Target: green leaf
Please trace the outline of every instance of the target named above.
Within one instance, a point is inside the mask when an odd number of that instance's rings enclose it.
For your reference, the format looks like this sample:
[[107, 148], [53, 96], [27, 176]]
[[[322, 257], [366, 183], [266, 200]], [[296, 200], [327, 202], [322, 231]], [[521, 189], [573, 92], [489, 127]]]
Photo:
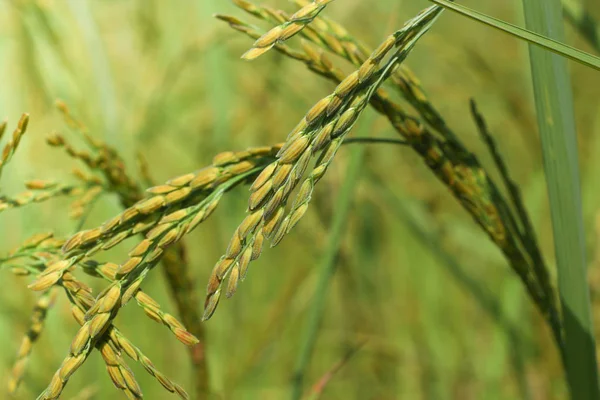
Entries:
[[[530, 45], [531, 67], [536, 105], [551, 212], [558, 272], [558, 285], [562, 307], [564, 334], [563, 360], [572, 399], [589, 400], [600, 398], [598, 383], [595, 344], [588, 285], [586, 278], [586, 264], [577, 140], [572, 93], [566, 61], [562, 58]], [[523, 0], [526, 27], [561, 41], [565, 37], [560, 0]]]
[[458, 4], [445, 0], [430, 0], [435, 4], [492, 27], [550, 51], [592, 68], [600, 71], [600, 58], [565, 44], [541, 34], [536, 33], [530, 30], [524, 29], [481, 13]]

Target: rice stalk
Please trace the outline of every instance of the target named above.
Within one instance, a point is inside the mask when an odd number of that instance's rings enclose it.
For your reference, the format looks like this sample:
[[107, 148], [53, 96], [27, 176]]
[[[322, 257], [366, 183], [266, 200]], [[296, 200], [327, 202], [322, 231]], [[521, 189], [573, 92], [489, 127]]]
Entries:
[[[231, 297], [235, 292], [239, 283], [244, 280], [249, 264], [260, 256], [265, 238], [270, 241], [272, 247], [278, 244], [303, 216], [308, 207], [315, 184], [322, 178], [345, 137], [369, 103], [373, 95], [395, 67], [403, 61], [419, 38], [425, 33], [442, 10], [437, 7], [430, 7], [405, 24], [403, 28], [386, 38], [357, 71], [348, 75], [338, 86], [333, 93], [317, 102], [288, 136], [275, 161], [266, 167], [252, 184], [248, 207], [249, 214], [236, 230], [225, 254], [216, 264], [209, 279], [203, 320], [209, 319], [215, 311], [221, 296], [223, 282], [227, 276], [226, 297]], [[286, 205], [291, 192], [297, 187], [305, 173], [311, 159], [319, 153], [314, 167], [300, 186], [290, 211], [286, 214]], [[388, 53], [392, 53], [386, 63], [382, 60]]]
[[7, 120], [3, 120], [5, 121], [0, 122], [0, 140], [1, 140], [6, 130], [7, 125], [8, 121]]
[[554, 297], [554, 292], [548, 271], [544, 264], [544, 260], [539, 247], [534, 227], [525, 207], [519, 187], [511, 177], [507, 166], [498, 148], [492, 135], [489, 131], [483, 115], [479, 111], [474, 100], [471, 100], [471, 111], [479, 132], [490, 153], [495, 164], [500, 174], [503, 183], [507, 190], [511, 202], [516, 212], [517, 225], [517, 232], [528, 254], [532, 259], [531, 265], [536, 276], [544, 291], [550, 295], [554, 304], [557, 300]]
[[[117, 388], [123, 391], [127, 397], [137, 399], [142, 397], [141, 389], [132, 372], [121, 357], [121, 353], [125, 353], [132, 359], [140, 363], [151, 376], [155, 377], [164, 388], [173, 393], [177, 393], [183, 399], [189, 398], [186, 392], [179, 386], [154, 368], [152, 362], [138, 349], [129, 342], [113, 325], [107, 327], [103, 337], [94, 345], [100, 352], [106, 365], [109, 376]], [[74, 304], [73, 311], [74, 317], [82, 327], [85, 323], [85, 314], [93, 305], [94, 299], [88, 294], [92, 292], [70, 274], [66, 273], [63, 277], [62, 284]], [[80, 354], [65, 360], [45, 392], [38, 398], [54, 398], [59, 395], [66, 381], [87, 358], [89, 352]], [[71, 352], [77, 352], [77, 346], [83, 345], [81, 335], [72, 342]]]
[[[50, 239], [43, 234], [30, 240], [18, 251], [5, 259], [2, 266], [10, 269], [19, 274], [33, 274], [31, 267], [43, 270], [38, 279], [31, 287], [38, 289], [46, 287], [56, 278], [56, 273], [48, 266], [57, 264], [57, 257], [47, 258], [60, 250], [55, 241], [50, 243], [50, 247], [43, 252], [39, 252], [41, 246]], [[132, 181], [128, 180], [122, 169], [122, 164], [115, 152], [98, 142], [93, 141], [81, 125], [77, 124], [90, 146], [104, 152], [104, 156], [94, 159], [85, 152], [70, 151], [71, 155], [82, 160], [91, 168], [102, 171], [114, 189], [117, 185], [133, 187]], [[30, 194], [18, 197], [16, 201], [5, 198], [4, 204], [11, 206], [20, 206], [33, 201], [42, 201], [60, 194], [73, 194], [78, 192], [72, 187], [65, 186], [39, 180], [27, 182], [27, 187], [40, 193], [34, 195]], [[109, 372], [114, 382], [119, 386], [117, 376], [123, 377], [132, 376], [126, 365], [119, 361], [112, 360], [113, 364], [108, 367]], [[80, 172], [80, 178], [96, 183], [92, 190], [88, 190], [76, 206], [83, 208], [88, 203], [101, 191], [98, 179], [88, 179]], [[20, 133], [18, 129], [13, 137], [17, 139], [10, 142], [5, 153], [7, 161], [18, 143]], [[159, 310], [157, 313], [162, 322], [171, 327], [176, 323], [174, 318]], [[34, 257], [35, 261], [29, 268], [24, 268], [14, 261], [24, 257]], [[121, 389], [125, 390], [129, 397], [138, 397], [136, 386], [132, 384], [127, 388], [121, 385]], [[61, 276], [61, 286], [67, 282], [74, 282], [72, 276], [65, 271]], [[55, 136], [48, 141], [55, 145], [67, 145], [63, 138]], [[69, 366], [74, 371], [84, 358], [71, 358]], [[71, 124], [77, 121], [69, 117], [67, 107], [62, 105], [63, 111]], [[51, 383], [50, 393], [54, 393], [58, 381], [54, 379]], [[89, 290], [80, 291], [80, 284], [76, 284], [76, 291], [82, 293], [89, 292]], [[98, 344], [102, 349], [104, 357], [106, 344]], [[22, 253], [29, 248], [33, 249], [33, 253]], [[16, 365], [24, 365], [21, 358]], [[16, 388], [16, 379], [11, 384]], [[68, 378], [67, 374], [63, 374], [62, 378]], [[64, 368], [60, 368], [58, 377]], [[75, 264], [78, 260], [69, 265]], [[181, 324], [177, 326], [178, 330]], [[116, 169], [112, 166], [116, 165]], [[123, 201], [127, 201], [127, 197]]]
[[[341, 25], [326, 16], [317, 16], [309, 26], [300, 33], [307, 40], [330, 52], [347, 60], [357, 67], [361, 65], [372, 51], [354, 37]], [[419, 113], [425, 122], [431, 126], [445, 138], [453, 143], [460, 144], [457, 136], [448, 126], [438, 111], [428, 98], [418, 79], [408, 66], [401, 64], [392, 73], [389, 81], [401, 94]], [[272, 9], [268, 7], [255, 5], [246, 1], [234, 1], [239, 8], [261, 19], [275, 23], [282, 23], [290, 18], [284, 11]], [[301, 7], [308, 5], [308, 0], [294, 0], [295, 4]]]
[[[141, 391], [130, 369], [120, 357], [122, 351], [126, 352], [134, 361], [140, 362], [151, 375], [156, 377], [167, 390], [179, 393], [182, 398], [187, 398], [184, 390], [172, 382], [153, 367], [152, 363], [119, 332], [114, 326], [110, 326], [102, 340], [95, 346], [101, 353], [107, 367], [107, 371], [114, 384], [130, 398], [141, 398]], [[30, 238], [3, 260], [2, 266], [10, 268], [15, 274], [36, 276], [41, 275], [48, 266], [55, 263], [60, 253], [60, 248], [64, 241], [56, 239], [50, 234], [39, 234]], [[73, 305], [73, 315], [80, 325], [84, 323], [84, 315], [94, 301], [89, 287], [78, 280], [70, 273], [66, 272], [59, 283], [65, 290], [69, 299]], [[74, 357], [61, 365], [60, 369], [50, 385], [47, 394], [52, 395], [60, 384], [59, 379], [68, 379], [73, 372], [84, 362], [86, 357]], [[22, 373], [25, 366], [24, 359], [27, 354], [24, 350], [17, 359], [14, 370]], [[107, 264], [101, 269], [105, 275], [111, 270]], [[10, 385], [16, 389], [15, 381], [11, 381]], [[5, 263], [12, 260], [13, 264]]]
[[[517, 222], [518, 218], [514, 216], [506, 201], [487, 172], [481, 165], [476, 156], [457, 141], [440, 140], [432, 133], [422, 120], [407, 113], [401, 105], [390, 100], [389, 96], [382, 87], [371, 97], [371, 104], [375, 110], [386, 116], [392, 126], [424, 161], [426, 166], [435, 174], [492, 240], [502, 251], [511, 267], [525, 285], [529, 295], [551, 327], [557, 346], [562, 347], [562, 330], [554, 288], [540, 285], [534, 271], [549, 275], [546, 267], [542, 260], [541, 267], [532, 265], [533, 256], [527, 253]], [[277, 44], [274, 49], [291, 58], [302, 62], [312, 71], [339, 84], [345, 79], [345, 74], [322, 52], [316, 51], [306, 44], [302, 46], [302, 51], [295, 50], [284, 44]], [[254, 38], [261, 36], [253, 27], [234, 17], [221, 15], [216, 17], [226, 22], [234, 29]], [[267, 8], [253, 7], [246, 6], [245, 10], [260, 17]], [[279, 12], [271, 12], [267, 15], [283, 15]]]
[[[29, 114], [23, 114], [20, 119], [16, 128], [13, 132], [12, 136], [5, 145], [0, 160], [0, 177], [2, 173], [5, 165], [9, 163], [13, 156], [20, 143], [22, 136], [25, 134], [29, 120]], [[6, 128], [6, 122], [3, 122], [0, 131], [2, 134], [0, 138], [2, 137]]]
[[[62, 114], [67, 125], [82, 137], [89, 146], [99, 154], [95, 159], [74, 150], [66, 144], [64, 139], [56, 140], [55, 134], [54, 145], [64, 146], [70, 156], [81, 159], [89, 168], [101, 174], [108, 181], [107, 185], [109, 189], [118, 193], [121, 204], [127, 208], [131, 207], [143, 197], [140, 188], [126, 172], [123, 160], [114, 149], [93, 138], [84, 124], [74, 116], [64, 102], [58, 100], [57, 107]], [[163, 272], [170, 290], [175, 301], [178, 312], [182, 317], [184, 325], [189, 327], [189, 331], [202, 344], [204, 340], [204, 332], [197, 309], [198, 300], [190, 274], [187, 267], [188, 263], [185, 256], [186, 250], [183, 243], [178, 243], [165, 251], [162, 261]], [[196, 349], [190, 349], [190, 356], [194, 370], [197, 396], [201, 396], [208, 392], [208, 371], [203, 351]], [[141, 171], [143, 176], [147, 183], [151, 181], [147, 167]], [[82, 210], [84, 205], [77, 203], [77, 210]]]
[[[277, 44], [285, 41], [302, 31], [325, 7], [334, 0], [314, 0], [306, 4], [286, 21], [280, 25], [273, 28], [256, 40], [252, 47], [245, 53], [241, 57], [247, 60], [252, 60], [267, 52]], [[244, 0], [238, 0], [238, 3], [244, 4]]]
[[[140, 161], [141, 183], [130, 175], [118, 151], [95, 138], [61, 101], [57, 105], [68, 127], [83, 139], [83, 145], [74, 145], [61, 134], [49, 136], [48, 144], [60, 148], [79, 164], [73, 184], [35, 179], [26, 183], [28, 192], [0, 197], [0, 211], [63, 196], [73, 197], [69, 212], [80, 221], [74, 235], [64, 241], [49, 234], [38, 234], [0, 260], [0, 269], [32, 278], [30, 288], [45, 293], [61, 287], [72, 306], [73, 317], [81, 326], [66, 357], [41, 398], [58, 398], [68, 381], [94, 350], [99, 351], [111, 382], [128, 398], [141, 398], [142, 391], [123, 354], [137, 362], [168, 391], [187, 398], [184, 390], [157, 370], [144, 354], [113, 325], [121, 307], [133, 298], [145, 315], [164, 326], [187, 346], [192, 359], [196, 397], [203, 398], [210, 394], [203, 348], [201, 317], [211, 317], [222, 293], [232, 296], [245, 276], [250, 261], [259, 256], [266, 239], [276, 246], [305, 214], [317, 185], [342, 144], [385, 143], [410, 147], [459, 202], [503, 254], [526, 287], [529, 295], [552, 329], [557, 345], [563, 346], [563, 329], [556, 297], [526, 208], [481, 114], [472, 103], [472, 115], [500, 173], [503, 192], [442, 117], [414, 75], [401, 62], [417, 39], [409, 31], [387, 40], [374, 53], [339, 24], [320, 13], [330, 1], [295, 0], [302, 10], [292, 16], [268, 7], [259, 7], [240, 0], [235, 2], [250, 13], [278, 25], [265, 34], [233, 17], [218, 16], [237, 30], [255, 39], [257, 45], [250, 50], [250, 59], [271, 49], [303, 63], [312, 71], [337, 84], [336, 92], [315, 104], [284, 143], [253, 151], [221, 153], [208, 168], [175, 178], [162, 185], [152, 185], [147, 163]], [[204, 316], [197, 310], [197, 297], [182, 239], [214, 210], [231, 188], [252, 183], [247, 218], [239, 225], [224, 255], [213, 271]], [[387, 119], [401, 139], [348, 138], [350, 130], [369, 104]], [[178, 320], [145, 291], [147, 278], [160, 263], [177, 306]], [[100, 226], [85, 227], [86, 218], [98, 197], [114, 193], [124, 210]], [[124, 240], [139, 235], [126, 258], [119, 264], [95, 259]], [[81, 272], [104, 281], [105, 289], [92, 295], [91, 288], [78, 278]], [[330, 60], [330, 55], [340, 56], [360, 69], [348, 76], [337, 64], [343, 60]], [[433, 395], [426, 386], [433, 369], [427, 367], [421, 377], [423, 394]], [[396, 90], [409, 102], [409, 107], [390, 99], [389, 90]], [[302, 354], [308, 354], [319, 330], [311, 330]], [[236, 368], [249, 378], [258, 367], [249, 365]], [[289, 310], [289, 301], [274, 307], [275, 317]], [[31, 45], [23, 50], [35, 61], [38, 53]], [[297, 48], [289, 39], [296, 34], [304, 37]], [[59, 39], [49, 30], [51, 52]], [[267, 344], [263, 345], [250, 359], [259, 360]], [[15, 365], [23, 365], [28, 356], [25, 351]], [[20, 6], [21, 11], [36, 12], [37, 7]], [[375, 377], [384, 379], [390, 373], [378, 371]], [[217, 108], [228, 107], [213, 96]], [[0, 139], [7, 126], [0, 123]], [[40, 45], [34, 34], [29, 43]], [[193, 187], [192, 180], [207, 181]], [[152, 115], [145, 125], [158, 121]], [[417, 340], [419, 349], [428, 344]], [[150, 194], [141, 190], [151, 185]], [[162, 84], [173, 86], [167, 78]], [[395, 358], [395, 353], [381, 355]], [[237, 382], [228, 377], [227, 384]], [[445, 350], [442, 357], [452, 355]], [[156, 113], [160, 120], [165, 113]]]
[[189, 354], [192, 365], [196, 398], [200, 398], [207, 395], [210, 391], [209, 382], [209, 372], [206, 358], [205, 345], [205, 331], [201, 319], [201, 313], [199, 309], [200, 300], [196, 282], [191, 275], [190, 264], [185, 246], [181, 242], [167, 249], [162, 258], [163, 267], [162, 271], [169, 285], [170, 293], [175, 302], [176, 308], [182, 324], [192, 336], [198, 339], [198, 343], [193, 347], [189, 347]]
[[78, 211], [74, 216], [79, 216], [79, 209], [90, 203], [92, 200], [102, 192], [104, 188], [96, 182], [91, 182], [81, 185], [71, 185], [45, 181], [31, 181], [25, 183], [29, 190], [12, 197], [8, 197], [0, 194], [0, 212], [10, 209], [19, 208], [35, 203], [39, 203], [62, 196], [75, 197], [80, 197], [79, 201], [72, 207]]
[[9, 395], [14, 396], [24, 376], [33, 347], [43, 330], [47, 314], [54, 302], [56, 297], [56, 292], [53, 288], [40, 295], [34, 306], [29, 327], [24, 337], [21, 342], [8, 382], [7, 389]]
[[[213, 165], [194, 174], [187, 174], [173, 179], [164, 184], [148, 190], [153, 196], [140, 201], [100, 227], [78, 233], [65, 242], [63, 249], [68, 258], [49, 266], [39, 278], [29, 286], [35, 290], [42, 290], [61, 281], [71, 267], [85, 258], [122, 240], [127, 236], [146, 231], [146, 239], [138, 244], [129, 254], [130, 258], [117, 268], [115, 279], [96, 299], [87, 311], [84, 323], [75, 337], [71, 350], [63, 363], [67, 363], [74, 359], [86, 358], [103, 337], [105, 331], [111, 324], [121, 307], [136, 296], [145, 277], [157, 264], [166, 248], [177, 241], [211, 215], [224, 193], [260, 171], [259, 165], [265, 158], [272, 157], [280, 147], [249, 149], [238, 153], [228, 152], [217, 155], [213, 161]], [[156, 304], [147, 297], [136, 298], [148, 316], [166, 325], [182, 343], [192, 347], [199, 341], [181, 325], [157, 309]], [[69, 379], [58, 379], [57, 374], [42, 398], [58, 398]], [[185, 208], [180, 207], [175, 212], [169, 206], [175, 205], [199, 193], [202, 199]], [[152, 221], [139, 227], [136, 217], [151, 216], [161, 211]]]

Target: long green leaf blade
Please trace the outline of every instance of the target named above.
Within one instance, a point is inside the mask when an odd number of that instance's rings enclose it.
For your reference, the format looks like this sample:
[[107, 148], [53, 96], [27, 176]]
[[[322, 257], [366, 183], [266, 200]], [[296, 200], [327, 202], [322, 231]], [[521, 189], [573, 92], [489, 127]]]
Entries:
[[[595, 346], [586, 273], [585, 241], [583, 227], [582, 208], [577, 143], [572, 94], [566, 60], [534, 46], [530, 46], [531, 67], [539, 129], [541, 138], [545, 171], [549, 195], [557, 261], [559, 290], [563, 312], [564, 338], [564, 349], [563, 356], [572, 399], [583, 400], [600, 398], [598, 382]], [[564, 34], [560, 0], [523, 0], [527, 28], [558, 40], [563, 40]]]
[[433, 3], [494, 28], [524, 40], [560, 55], [587, 66], [600, 71], [600, 58], [567, 45], [549, 37], [508, 23], [481, 13], [461, 5], [445, 0], [431, 0]]

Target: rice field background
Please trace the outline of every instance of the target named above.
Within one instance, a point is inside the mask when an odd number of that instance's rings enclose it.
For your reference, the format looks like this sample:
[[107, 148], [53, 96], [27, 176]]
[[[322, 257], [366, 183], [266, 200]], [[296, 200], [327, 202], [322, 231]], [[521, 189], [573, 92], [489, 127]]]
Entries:
[[[329, 260], [335, 265], [323, 299], [324, 313], [304, 377], [303, 398], [354, 399], [565, 399], [567, 390], [560, 359], [548, 327], [498, 249], [416, 155], [403, 145], [345, 145], [315, 192], [308, 213], [275, 249], [265, 249], [234, 297], [221, 302], [217, 313], [203, 325], [212, 399], [278, 399], [291, 397], [295, 372], [322, 273]], [[216, 153], [281, 142], [314, 103], [336, 87], [301, 64], [272, 51], [250, 63], [239, 58], [253, 43], [212, 16], [216, 13], [235, 15], [265, 31], [272, 26], [252, 18], [226, 1], [146, 0], [0, 0], [0, 116], [14, 126], [23, 112], [31, 113], [29, 129], [0, 183], [3, 194], [22, 192], [24, 180], [38, 178], [69, 182], [75, 161], [45, 143], [45, 136], [58, 131], [78, 143], [54, 105], [61, 98], [97, 138], [118, 149], [133, 176], [140, 178], [138, 159], [141, 154], [155, 183], [207, 166]], [[523, 196], [550, 271], [555, 275], [552, 231], [532, 89], [527, 46], [522, 42], [446, 11], [405, 60], [447, 122], [488, 170], [495, 171], [492, 158], [480, 138], [469, 110], [469, 99], [475, 99]], [[595, 326], [600, 327], [600, 113], [600, 74], [570, 62], [578, 137], [589, 282]], [[227, 195], [213, 216], [185, 238], [192, 275], [202, 296], [213, 266], [227, 248], [230, 237], [245, 214], [248, 192], [244, 186]], [[323, 11], [372, 48], [430, 2], [337, 0]], [[194, 387], [187, 350], [165, 329], [143, 315], [135, 305], [127, 305], [116, 320], [124, 333], [138, 345], [160, 370], [187, 389]], [[29, 369], [16, 398], [31, 399], [43, 391], [62, 360], [77, 329], [65, 296], [59, 296], [32, 354]], [[64, 236], [77, 231], [77, 222], [69, 218], [70, 199], [63, 198], [0, 213], [0, 251], [4, 254], [35, 232], [52, 231]], [[0, 271], [0, 377], [7, 378], [36, 300], [25, 279]], [[121, 395], [108, 379], [102, 359], [96, 351], [71, 379], [62, 396], [67, 399], [103, 399]], [[524, 26], [521, 1], [465, 1], [461, 3], [516, 25]], [[350, 136], [399, 138], [385, 119], [368, 109]], [[117, 198], [108, 194], [97, 200], [84, 225], [93, 228], [121, 211]], [[143, 286], [168, 312], [177, 313], [158, 266]], [[147, 399], [174, 398], [137, 364], [130, 364]], [[567, 43], [594, 54], [596, 50], [567, 22]], [[102, 260], [122, 261], [132, 243], [101, 254]], [[294, 11], [294, 5], [284, 0], [268, 0], [269, 6]], [[590, 0], [585, 4], [593, 17], [600, 19], [600, 5]], [[340, 248], [332, 254], [328, 247], [337, 228]], [[355, 68], [337, 57], [332, 59], [348, 74]], [[349, 207], [342, 224], [334, 218], [341, 207]], [[335, 372], [321, 390], [319, 383], [330, 372]], [[289, 45], [301, 47], [300, 38], [292, 38]], [[344, 178], [351, 173], [355, 176], [350, 186]], [[89, 278], [97, 291], [103, 287]]]

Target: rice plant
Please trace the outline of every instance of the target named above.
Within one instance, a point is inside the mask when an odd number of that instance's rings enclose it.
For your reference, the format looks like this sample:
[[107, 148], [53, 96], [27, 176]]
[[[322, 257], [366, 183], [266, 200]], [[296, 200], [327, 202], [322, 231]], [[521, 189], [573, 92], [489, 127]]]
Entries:
[[[596, 249], [584, 238], [590, 231], [584, 198], [599, 199], [593, 177], [579, 174], [596, 168], [593, 150], [579, 163], [574, 106], [594, 115], [595, 94], [572, 97], [566, 60], [596, 80], [600, 58], [566, 43], [562, 28], [566, 19], [590, 49], [598, 48], [593, 12], [565, 2], [565, 21], [558, 0], [550, 14], [543, 4], [525, 3], [525, 28], [445, 0], [400, 6], [388, 0], [376, 3], [294, 0], [288, 11], [243, 0], [227, 3], [211, 2], [182, 9], [158, 2], [123, 2], [112, 6], [90, 2], [44, 2], [35, 0], [4, 3], [6, 30], [15, 34], [16, 48], [0, 43], [1, 54], [18, 55], [5, 69], [18, 64], [22, 87], [6, 86], [0, 105], [8, 110], [27, 104], [30, 112], [0, 124], [0, 140], [8, 132], [0, 161], [0, 213], [24, 219], [4, 221], [5, 245], [0, 261], [6, 293], [1, 296], [0, 330], [19, 335], [3, 344], [2, 369], [8, 397], [37, 399], [122, 397], [127, 398], [362, 398], [597, 398], [598, 390], [594, 324]], [[517, 62], [503, 69], [487, 60], [489, 48], [467, 47], [476, 36], [501, 42], [511, 52], [531, 45], [531, 79]], [[524, 75], [519, 90], [532, 80], [542, 147], [534, 136], [533, 101], [503, 81], [519, 72]], [[523, 183], [524, 164], [548, 187], [549, 209], [544, 206], [545, 193]], [[465, 24], [471, 19], [464, 38], [448, 38], [443, 30]], [[592, 126], [578, 137], [592, 149], [598, 142]], [[211, 26], [210, 31], [188, 35], [191, 26]], [[436, 58], [464, 65], [447, 69]], [[480, 79], [486, 89], [474, 89], [472, 79]], [[485, 12], [507, 12], [496, 4]]]

